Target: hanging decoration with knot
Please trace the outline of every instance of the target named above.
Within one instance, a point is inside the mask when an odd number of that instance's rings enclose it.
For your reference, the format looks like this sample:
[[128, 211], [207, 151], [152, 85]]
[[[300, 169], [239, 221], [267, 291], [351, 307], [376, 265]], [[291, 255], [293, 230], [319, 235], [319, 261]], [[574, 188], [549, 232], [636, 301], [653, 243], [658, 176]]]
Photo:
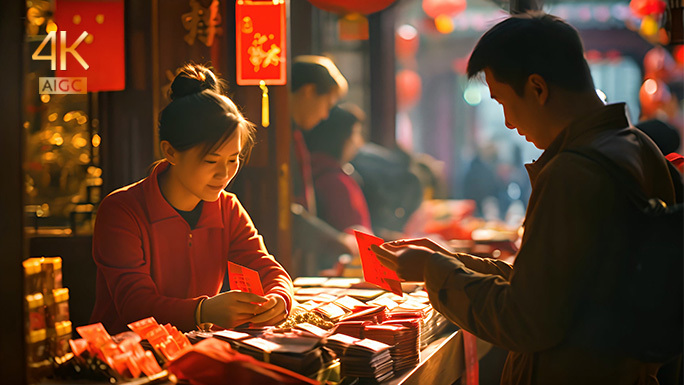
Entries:
[[237, 0], [236, 5], [236, 61], [237, 74], [236, 79], [238, 85], [259, 85], [262, 92], [262, 126], [267, 128], [270, 124], [268, 85], [286, 85], [286, 9], [284, 0], [253, 1], [245, 0]]

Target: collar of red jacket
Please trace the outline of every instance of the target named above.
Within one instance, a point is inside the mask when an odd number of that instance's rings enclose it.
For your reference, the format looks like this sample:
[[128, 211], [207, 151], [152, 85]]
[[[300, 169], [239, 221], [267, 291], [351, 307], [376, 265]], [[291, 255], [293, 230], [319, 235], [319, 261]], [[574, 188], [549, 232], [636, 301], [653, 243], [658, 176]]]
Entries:
[[[163, 196], [159, 187], [158, 176], [170, 167], [170, 162], [163, 160], [155, 166], [151, 174], [142, 183], [150, 221], [152, 223], [171, 219], [184, 220], [180, 215], [168, 202]], [[224, 227], [221, 212], [222, 199], [220, 198], [213, 202], [204, 201], [201, 216], [195, 228], [209, 228], [216, 227], [220, 228]], [[222, 194], [227, 194], [224, 190]]]
[[528, 172], [532, 185], [541, 171], [556, 155], [587, 135], [593, 136], [596, 133], [604, 130], [625, 128], [631, 125], [627, 113], [625, 103], [616, 103], [603, 106], [590, 113], [575, 120], [559, 134], [542, 154], [539, 159], [525, 166]]

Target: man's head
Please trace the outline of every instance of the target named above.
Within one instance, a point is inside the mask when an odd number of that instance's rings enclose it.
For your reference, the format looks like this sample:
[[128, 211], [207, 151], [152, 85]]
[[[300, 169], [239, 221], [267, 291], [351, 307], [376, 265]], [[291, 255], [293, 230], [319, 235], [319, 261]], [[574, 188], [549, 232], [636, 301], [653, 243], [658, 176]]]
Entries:
[[308, 55], [296, 57], [292, 66], [291, 97], [291, 109], [292, 117], [296, 124], [305, 130], [310, 130], [322, 120], [327, 118], [330, 110], [347, 92], [349, 84], [332, 61], [328, 57]]
[[[595, 95], [594, 86], [589, 67], [584, 57], [583, 45], [578, 33], [574, 28], [558, 17], [538, 12], [513, 16], [497, 24], [483, 35], [473, 50], [467, 66], [468, 77], [473, 78], [483, 71], [493, 98], [503, 105], [506, 119], [506, 126], [512, 129], [517, 128], [519, 133], [540, 148], [546, 148], [558, 132], [548, 130], [549, 118], [553, 117], [553, 112], [549, 110], [551, 91], [556, 94]], [[562, 105], [556, 97], [553, 107]]]

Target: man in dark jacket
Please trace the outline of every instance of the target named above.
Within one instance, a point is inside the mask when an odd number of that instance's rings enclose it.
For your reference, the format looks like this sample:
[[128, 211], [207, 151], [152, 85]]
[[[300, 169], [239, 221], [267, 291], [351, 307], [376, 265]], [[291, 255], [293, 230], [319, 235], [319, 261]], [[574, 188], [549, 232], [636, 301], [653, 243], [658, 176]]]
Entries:
[[[604, 105], [597, 95], [577, 31], [559, 18], [541, 13], [512, 16], [485, 33], [475, 47], [468, 64], [468, 73], [471, 78], [483, 72], [493, 99], [502, 104], [507, 128], [514, 129], [544, 152], [538, 160], [526, 166], [531, 180], [532, 191], [524, 225], [524, 236], [514, 266], [498, 261], [451, 253], [428, 240], [397, 241], [373, 248], [383, 262], [405, 280], [424, 281], [433, 306], [464, 329], [510, 351], [502, 375], [502, 384], [657, 384], [655, 377], [659, 365], [640, 362], [622, 353], [603, 348], [600, 340], [622, 320], [596, 316], [610, 301], [609, 291], [614, 290], [620, 265], [624, 263], [626, 223], [622, 220], [629, 204], [618, 184], [601, 165], [581, 155], [566, 150], [587, 146], [601, 152], [633, 176], [648, 197], [657, 197], [669, 205], [675, 202], [674, 188], [663, 156], [648, 137], [631, 126], [623, 104]], [[643, 332], [635, 329], [629, 335]]]

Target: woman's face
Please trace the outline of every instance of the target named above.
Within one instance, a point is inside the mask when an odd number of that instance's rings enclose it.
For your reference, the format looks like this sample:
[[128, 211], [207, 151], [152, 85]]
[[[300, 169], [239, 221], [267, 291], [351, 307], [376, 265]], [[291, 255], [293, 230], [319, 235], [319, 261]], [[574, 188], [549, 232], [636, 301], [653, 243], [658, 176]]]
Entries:
[[347, 163], [354, 159], [359, 150], [364, 144], [364, 140], [362, 134], [362, 124], [358, 122], [353, 126], [351, 135], [345, 142], [342, 152], [340, 161], [342, 165], [343, 164]]
[[[216, 201], [224, 189], [237, 173], [240, 160], [239, 155], [242, 149], [241, 135], [237, 132], [219, 148], [200, 158], [203, 146], [196, 146], [177, 155], [172, 171], [182, 190], [180, 195], [185, 197], [185, 201], [189, 202], [196, 201], [191, 205], [191, 210], [200, 200], [209, 201]], [[176, 207], [182, 211], [183, 207]]]
[[304, 130], [310, 130], [323, 120], [328, 118], [331, 109], [337, 102], [340, 96], [340, 92], [339, 88], [335, 87], [329, 92], [324, 94], [317, 94], [315, 84], [306, 84], [296, 92], [292, 101], [292, 115], [295, 122]]

